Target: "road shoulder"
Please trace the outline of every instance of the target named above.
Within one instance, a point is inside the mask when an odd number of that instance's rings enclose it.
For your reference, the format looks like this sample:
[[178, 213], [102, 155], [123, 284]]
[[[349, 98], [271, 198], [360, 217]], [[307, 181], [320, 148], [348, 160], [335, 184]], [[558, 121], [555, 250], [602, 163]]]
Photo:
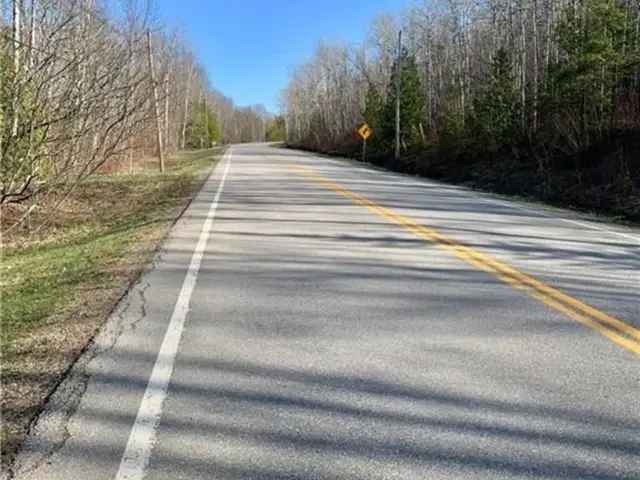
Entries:
[[280, 145], [274, 145], [274, 147], [297, 152], [303, 156], [320, 157], [338, 166], [349, 167], [404, 180], [417, 184], [436, 185], [472, 194], [484, 202], [503, 205], [512, 208], [532, 212], [558, 221], [572, 223], [591, 230], [598, 230], [623, 238], [630, 239], [635, 243], [640, 244], [640, 225], [634, 223], [622, 222], [610, 215], [558, 207], [533, 198], [510, 195], [494, 192], [461, 184], [447, 182], [418, 175], [394, 171], [375, 164], [364, 162], [351, 158], [297, 149]]
[[[107, 225], [99, 235], [65, 238], [46, 247], [55, 257], [80, 260], [86, 269], [105, 270], [67, 287], [74, 291], [71, 297], [47, 305], [49, 315], [38, 319], [32, 327], [15, 332], [10, 344], [3, 342], [3, 382], [2, 409], [3, 423], [2, 470], [0, 478], [9, 477], [14, 457], [30, 430], [35, 434], [40, 425], [47, 424], [45, 436], [58, 438], [54, 444], [64, 440], [66, 421], [75, 410], [86, 385], [85, 367], [90, 360], [110, 347], [121, 332], [134, 326], [144, 315], [145, 276], [158, 262], [169, 234], [214, 170], [221, 152], [211, 151], [206, 162], [201, 159], [181, 165], [183, 172], [170, 172], [166, 181], [156, 188], [155, 195], [167, 189], [175, 189], [176, 195], [163, 200], [158, 210], [144, 215], [125, 225]], [[16, 258], [28, 264], [45, 249], [36, 245], [31, 251], [21, 252], [17, 249]], [[64, 272], [49, 272], [48, 282], [64, 283]], [[124, 176], [113, 176], [115, 190]], [[3, 269], [13, 266], [10, 258], [3, 261]], [[123, 195], [121, 199], [130, 201], [132, 212], [136, 202]], [[82, 247], [76, 252], [75, 244]]]

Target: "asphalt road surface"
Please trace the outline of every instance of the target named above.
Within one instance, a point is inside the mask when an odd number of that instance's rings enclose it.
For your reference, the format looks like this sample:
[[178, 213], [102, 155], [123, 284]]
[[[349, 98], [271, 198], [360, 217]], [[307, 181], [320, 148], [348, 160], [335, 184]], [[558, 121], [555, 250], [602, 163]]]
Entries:
[[57, 480], [194, 479], [640, 479], [640, 231], [588, 221], [570, 213], [510, 201], [443, 184], [380, 171], [353, 163], [265, 145], [233, 146], [171, 234], [150, 271], [130, 293], [93, 346], [53, 398], [18, 459], [16, 478]]

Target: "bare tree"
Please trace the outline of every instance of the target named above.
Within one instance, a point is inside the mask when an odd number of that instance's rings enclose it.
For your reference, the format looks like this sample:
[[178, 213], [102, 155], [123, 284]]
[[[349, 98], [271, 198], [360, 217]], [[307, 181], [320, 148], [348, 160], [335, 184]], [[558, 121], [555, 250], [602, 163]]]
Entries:
[[[637, 1], [619, 0], [443, 0], [415, 5], [400, 16], [380, 16], [373, 22], [366, 46], [321, 45], [309, 61], [295, 69], [282, 96], [289, 142], [309, 147], [331, 149], [344, 142], [361, 119], [364, 85], [373, 85], [384, 102], [392, 70], [395, 32], [401, 27], [406, 35], [406, 47], [417, 62], [426, 101], [424, 124], [428, 127], [425, 135], [437, 140], [445, 132], [456, 129], [467, 133], [471, 127], [467, 120], [476, 116], [476, 104], [490, 80], [492, 64], [499, 49], [508, 53], [512, 88], [517, 92], [517, 100], [509, 107], [518, 113], [518, 129], [526, 138], [536, 136], [542, 130], [550, 131], [553, 138], [561, 138], [569, 150], [578, 150], [588, 144], [594, 128], [602, 135], [605, 129], [638, 124], [638, 86], [640, 82], [640, 5]], [[601, 57], [593, 60], [602, 63], [599, 84], [601, 101], [589, 101], [584, 97], [579, 112], [574, 112], [565, 99], [557, 97], [553, 70], [573, 62], [560, 39], [560, 28], [568, 13], [576, 20], [572, 27], [588, 39], [590, 26], [585, 23], [586, 8], [621, 9], [625, 12], [623, 43], [626, 61], [620, 66], [606, 67]], [[611, 43], [608, 62], [616, 63], [613, 51], [619, 48], [620, 39], [613, 40], [611, 31], [602, 40]], [[352, 64], [346, 66], [341, 53], [348, 49]], [[564, 103], [565, 107], [550, 113], [549, 108]], [[607, 78], [614, 78], [615, 88], [607, 87]], [[614, 118], [615, 111], [625, 111], [624, 118]], [[622, 80], [621, 71], [633, 71]]]

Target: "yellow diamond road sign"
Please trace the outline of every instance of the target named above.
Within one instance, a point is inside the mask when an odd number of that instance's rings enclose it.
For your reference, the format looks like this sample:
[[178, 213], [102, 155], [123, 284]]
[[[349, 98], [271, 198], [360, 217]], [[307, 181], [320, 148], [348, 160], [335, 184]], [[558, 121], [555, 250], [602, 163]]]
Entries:
[[369, 138], [373, 132], [373, 131], [369, 125], [365, 123], [357, 130], [358, 134], [365, 140]]

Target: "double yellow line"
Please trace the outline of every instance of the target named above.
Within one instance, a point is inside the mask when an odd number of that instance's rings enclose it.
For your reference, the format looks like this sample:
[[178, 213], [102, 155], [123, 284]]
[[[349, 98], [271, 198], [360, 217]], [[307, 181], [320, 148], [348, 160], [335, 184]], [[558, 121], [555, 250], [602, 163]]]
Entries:
[[368, 209], [379, 216], [399, 225], [417, 236], [435, 244], [459, 258], [483, 271], [490, 273], [516, 289], [522, 290], [534, 298], [575, 320], [595, 330], [619, 345], [640, 356], [640, 330], [618, 319], [572, 297], [490, 256], [462, 244], [440, 233], [436, 230], [420, 224], [408, 217], [397, 213], [345, 188], [329, 179], [318, 174], [311, 168], [292, 164], [288, 166], [310, 179]]

